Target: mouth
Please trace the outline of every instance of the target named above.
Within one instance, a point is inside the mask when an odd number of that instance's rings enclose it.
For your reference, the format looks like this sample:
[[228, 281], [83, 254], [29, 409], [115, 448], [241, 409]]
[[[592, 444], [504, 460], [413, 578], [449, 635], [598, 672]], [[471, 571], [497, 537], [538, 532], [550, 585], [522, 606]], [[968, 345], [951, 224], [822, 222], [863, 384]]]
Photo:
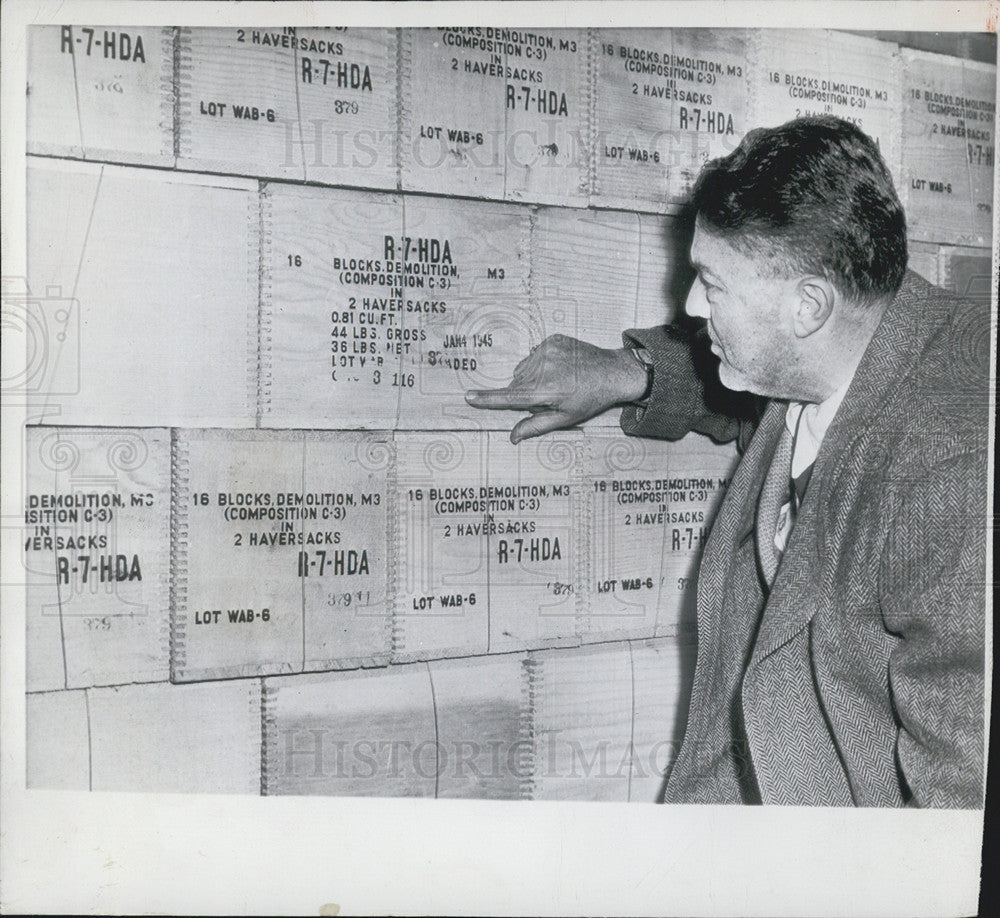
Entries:
[[705, 332], [708, 336], [711, 342], [710, 347], [712, 353], [719, 357], [723, 357], [723, 349], [719, 343], [716, 335], [709, 322], [705, 328]]

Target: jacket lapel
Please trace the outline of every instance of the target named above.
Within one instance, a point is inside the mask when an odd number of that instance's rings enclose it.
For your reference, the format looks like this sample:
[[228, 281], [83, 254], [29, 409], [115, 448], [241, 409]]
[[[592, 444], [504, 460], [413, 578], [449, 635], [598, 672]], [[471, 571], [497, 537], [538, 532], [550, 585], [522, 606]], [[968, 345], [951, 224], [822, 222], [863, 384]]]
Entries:
[[916, 304], [927, 298], [917, 293], [919, 286], [929, 286], [908, 271], [903, 286], [887, 308], [864, 354], [842, 404], [823, 440], [804, 499], [765, 607], [749, 668], [754, 669], [762, 660], [804, 628], [815, 615], [820, 605], [816, 575], [820, 569], [820, 527], [829, 489], [845, 463], [844, 456], [864, 430], [878, 420], [891, 392], [909, 375], [924, 340], [938, 324], [929, 316], [921, 314]]

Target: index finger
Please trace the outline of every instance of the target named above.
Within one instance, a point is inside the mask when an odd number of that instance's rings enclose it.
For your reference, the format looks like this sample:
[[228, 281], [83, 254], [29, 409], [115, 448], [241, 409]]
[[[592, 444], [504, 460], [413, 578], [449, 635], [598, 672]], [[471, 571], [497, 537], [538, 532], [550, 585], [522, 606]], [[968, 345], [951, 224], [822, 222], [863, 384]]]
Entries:
[[467, 390], [465, 397], [468, 404], [478, 408], [506, 410], [530, 410], [549, 407], [550, 401], [545, 395], [541, 394], [534, 388], [512, 387], [505, 387], [500, 389], [482, 390]]

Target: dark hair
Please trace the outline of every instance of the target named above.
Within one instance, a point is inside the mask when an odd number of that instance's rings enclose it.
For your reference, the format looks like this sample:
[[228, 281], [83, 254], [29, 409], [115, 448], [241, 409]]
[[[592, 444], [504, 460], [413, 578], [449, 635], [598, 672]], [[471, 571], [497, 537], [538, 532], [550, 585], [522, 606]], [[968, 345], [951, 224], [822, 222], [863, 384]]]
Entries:
[[745, 253], [770, 260], [776, 270], [787, 275], [797, 271], [821, 275], [855, 303], [866, 304], [898, 292], [907, 264], [906, 220], [889, 172], [874, 141], [851, 123], [832, 116], [798, 118], [778, 127], [751, 130], [731, 154], [707, 163], [699, 176], [692, 194], [692, 205], [706, 226]]

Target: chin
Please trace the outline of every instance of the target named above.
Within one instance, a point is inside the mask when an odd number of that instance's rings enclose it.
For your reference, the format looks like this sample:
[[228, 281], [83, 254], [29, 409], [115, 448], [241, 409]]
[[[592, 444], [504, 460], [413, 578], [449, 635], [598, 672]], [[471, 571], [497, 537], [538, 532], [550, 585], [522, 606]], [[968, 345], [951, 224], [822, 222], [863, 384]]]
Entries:
[[721, 361], [718, 369], [720, 381], [725, 387], [733, 391], [753, 391], [744, 378]]

